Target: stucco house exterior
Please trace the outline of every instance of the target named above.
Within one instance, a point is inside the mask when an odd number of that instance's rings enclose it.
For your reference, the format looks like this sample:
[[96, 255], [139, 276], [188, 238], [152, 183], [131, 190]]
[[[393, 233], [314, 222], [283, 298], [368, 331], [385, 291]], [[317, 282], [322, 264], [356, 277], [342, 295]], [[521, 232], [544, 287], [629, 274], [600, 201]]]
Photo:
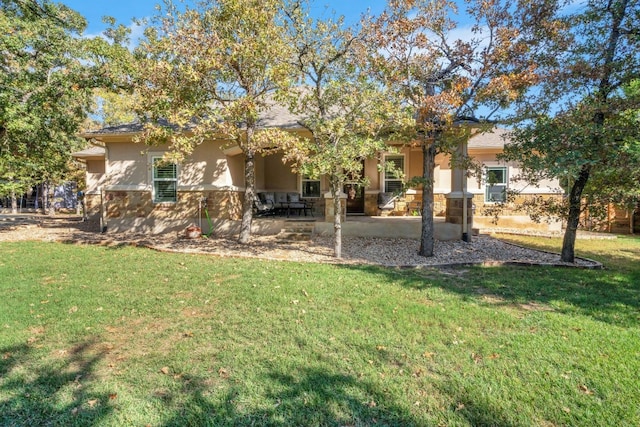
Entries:
[[[72, 155], [86, 164], [86, 181], [85, 204], [88, 216], [100, 220], [104, 231], [132, 231], [150, 233], [178, 232], [193, 224], [203, 224], [203, 231], [208, 232], [208, 221], [201, 220], [208, 214], [216, 233], [234, 233], [240, 221], [244, 188], [244, 162], [241, 150], [222, 141], [208, 141], [196, 147], [192, 155], [182, 164], [163, 164], [159, 162], [167, 148], [132, 142], [141, 129], [141, 125], [131, 124], [106, 128], [82, 134], [93, 146]], [[499, 164], [495, 157], [504, 147], [504, 130], [498, 129], [470, 137], [465, 148], [472, 157], [485, 164], [487, 172], [493, 174], [492, 185], [477, 177], [465, 177], [465, 171], [452, 169], [447, 156], [437, 155], [434, 188], [434, 215], [443, 218], [443, 222], [457, 225], [456, 237], [463, 231], [462, 222], [466, 219], [469, 230], [493, 227], [492, 217], [483, 216], [483, 207], [501, 200], [506, 187], [522, 190], [522, 197], [537, 195], [557, 198], [559, 190], [558, 182], [546, 182], [535, 188], [510, 180], [518, 174], [517, 164]], [[401, 195], [402, 182], [395, 176], [381, 171], [380, 162], [391, 162], [405, 173], [406, 179], [422, 175], [422, 149], [397, 145], [395, 149], [374, 159], [363, 159], [363, 175], [370, 184], [365, 187], [345, 182], [343, 214], [347, 219], [370, 216], [415, 216], [421, 213], [418, 207], [422, 197], [421, 189], [410, 189]], [[281, 153], [256, 158], [256, 192], [295, 192], [308, 202], [315, 221], [319, 223], [333, 221], [328, 182], [325, 178], [314, 179], [293, 173], [290, 166], [283, 162]], [[275, 107], [262, 117], [259, 124], [264, 127], [276, 127], [303, 134], [307, 131], [283, 108]], [[509, 212], [499, 220], [498, 227], [560, 228], [560, 224], [536, 224], [523, 215]], [[254, 233], [278, 232], [266, 221], [254, 221]]]

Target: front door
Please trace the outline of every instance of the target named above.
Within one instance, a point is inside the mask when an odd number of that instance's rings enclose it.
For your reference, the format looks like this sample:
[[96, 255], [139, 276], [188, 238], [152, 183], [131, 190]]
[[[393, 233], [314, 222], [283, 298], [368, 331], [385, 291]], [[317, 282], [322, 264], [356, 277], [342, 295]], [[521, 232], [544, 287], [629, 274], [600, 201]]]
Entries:
[[353, 182], [346, 182], [343, 187], [343, 191], [347, 196], [346, 213], [353, 215], [362, 215], [365, 211], [365, 194], [364, 187], [357, 182], [362, 182], [364, 175], [364, 160], [362, 160], [362, 165], [360, 175], [353, 177]]
[[364, 214], [364, 187], [356, 183], [348, 183], [344, 185], [343, 190], [347, 197], [346, 213], [354, 215], [360, 214]]

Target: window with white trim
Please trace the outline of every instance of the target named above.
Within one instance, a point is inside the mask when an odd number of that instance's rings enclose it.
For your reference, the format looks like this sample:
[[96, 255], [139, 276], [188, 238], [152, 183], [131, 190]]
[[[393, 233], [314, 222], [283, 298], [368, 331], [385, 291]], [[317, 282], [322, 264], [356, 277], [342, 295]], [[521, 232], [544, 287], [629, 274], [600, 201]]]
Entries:
[[153, 202], [155, 203], [172, 202], [177, 202], [177, 164], [164, 161], [162, 157], [152, 157], [152, 163]]
[[506, 201], [506, 192], [508, 179], [507, 174], [507, 167], [486, 167], [486, 173], [485, 202], [502, 202]]
[[403, 188], [403, 177], [405, 170], [405, 159], [403, 155], [387, 155], [385, 158], [385, 166], [384, 175], [383, 192], [388, 193], [401, 192]]
[[319, 198], [321, 195], [321, 181], [318, 179], [314, 179], [307, 175], [303, 175], [301, 179], [301, 193], [303, 198]]

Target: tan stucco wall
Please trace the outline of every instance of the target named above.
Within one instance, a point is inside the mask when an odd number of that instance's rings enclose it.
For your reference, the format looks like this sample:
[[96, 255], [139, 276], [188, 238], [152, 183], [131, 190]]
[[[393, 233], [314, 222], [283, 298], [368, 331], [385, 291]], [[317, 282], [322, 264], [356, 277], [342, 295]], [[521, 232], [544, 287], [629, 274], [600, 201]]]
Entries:
[[366, 188], [367, 190], [376, 189], [380, 189], [380, 173], [378, 169], [378, 160], [374, 158], [370, 159], [365, 159], [364, 166], [364, 170], [365, 178], [367, 178], [369, 182], [369, 186]]
[[[192, 187], [212, 186], [218, 188], [242, 188], [244, 184], [244, 161], [242, 156], [228, 156], [223, 153], [220, 143], [206, 142], [196, 148], [191, 156], [183, 163], [179, 165], [178, 182], [178, 189], [188, 189]], [[165, 153], [167, 147], [149, 147], [131, 142], [109, 142], [107, 146], [107, 168], [109, 179], [107, 183], [108, 187], [151, 189], [151, 178], [150, 174], [152, 157], [161, 156]]]
[[405, 162], [407, 166], [407, 180], [417, 176], [422, 176], [423, 173], [422, 160], [423, 157], [421, 149], [417, 148], [411, 149], [405, 149], [401, 152], [405, 155]]
[[[258, 191], [265, 190], [265, 168], [264, 161], [265, 163], [265, 158], [261, 156], [257, 156], [255, 160], [255, 186]], [[240, 157], [242, 156], [237, 156]]]
[[86, 189], [85, 193], [90, 194], [94, 194], [99, 192], [99, 188], [104, 184], [106, 179], [105, 170], [105, 159], [91, 159], [86, 161]]
[[[536, 187], [524, 181], [515, 181], [511, 179], [522, 173], [517, 163], [512, 162], [508, 163], [500, 162], [496, 160], [496, 155], [500, 152], [497, 150], [477, 150], [470, 150], [469, 153], [475, 160], [486, 166], [507, 166], [508, 170], [509, 188], [520, 192], [523, 194], [557, 194], [560, 189], [558, 180], [543, 180]], [[478, 182], [478, 177], [470, 177], [468, 181], [468, 189], [474, 193], [484, 194], [485, 182]]]
[[257, 189], [275, 191], [299, 191], [299, 180], [297, 174], [292, 173], [291, 165], [282, 163], [282, 154], [275, 154], [265, 156], [259, 166], [260, 172], [264, 176], [264, 180], [261, 186], [257, 186]]
[[107, 146], [107, 160], [106, 169], [108, 176], [107, 185], [146, 185], [148, 180], [148, 167], [145, 154], [140, 152], [146, 148], [138, 144], [128, 143], [109, 143]]
[[223, 152], [220, 144], [211, 142], [206, 142], [196, 148], [191, 156], [181, 165], [179, 175], [179, 186], [188, 186], [211, 185], [218, 187], [226, 187], [233, 186], [242, 187], [244, 184], [244, 165], [242, 156], [226, 156]]

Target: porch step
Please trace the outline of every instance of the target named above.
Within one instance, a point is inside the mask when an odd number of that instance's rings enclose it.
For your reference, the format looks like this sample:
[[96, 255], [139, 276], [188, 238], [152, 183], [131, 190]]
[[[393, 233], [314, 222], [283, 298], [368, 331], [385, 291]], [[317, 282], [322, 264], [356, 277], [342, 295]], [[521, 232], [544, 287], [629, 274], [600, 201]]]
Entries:
[[313, 221], [297, 221], [286, 221], [284, 227], [277, 236], [279, 240], [286, 241], [306, 241], [310, 240], [314, 230], [315, 225]]

